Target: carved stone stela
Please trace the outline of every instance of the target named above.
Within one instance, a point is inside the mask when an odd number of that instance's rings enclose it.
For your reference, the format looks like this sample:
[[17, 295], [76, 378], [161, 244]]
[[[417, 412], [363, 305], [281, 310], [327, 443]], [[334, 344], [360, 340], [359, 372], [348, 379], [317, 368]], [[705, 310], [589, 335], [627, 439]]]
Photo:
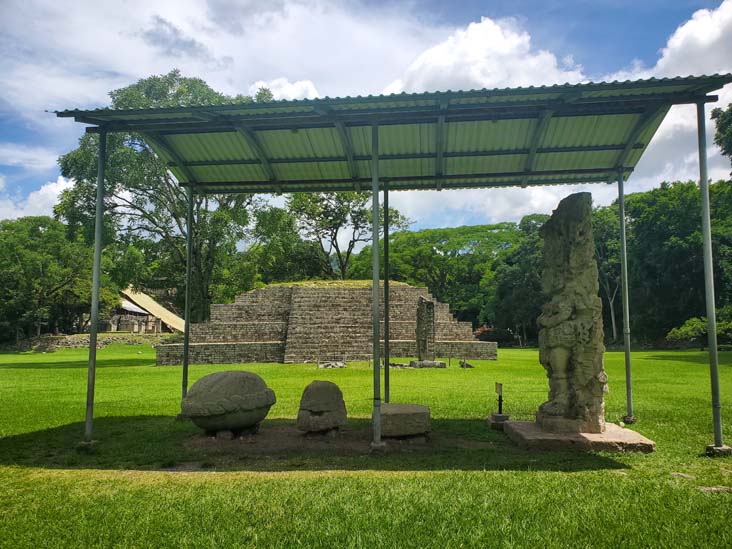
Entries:
[[421, 295], [418, 300], [416, 327], [417, 355], [419, 361], [435, 361], [435, 305], [433, 301], [425, 299]]
[[604, 340], [602, 318], [602, 304], [599, 295], [598, 271], [594, 253], [594, 245], [591, 222], [592, 205], [590, 193], [576, 193], [562, 200], [550, 218], [539, 231], [544, 241], [542, 287], [549, 299], [538, 318], [540, 359], [549, 379], [549, 399], [538, 408], [537, 422], [545, 431], [600, 433], [605, 432], [604, 395], [607, 391], [607, 377], [603, 366]]

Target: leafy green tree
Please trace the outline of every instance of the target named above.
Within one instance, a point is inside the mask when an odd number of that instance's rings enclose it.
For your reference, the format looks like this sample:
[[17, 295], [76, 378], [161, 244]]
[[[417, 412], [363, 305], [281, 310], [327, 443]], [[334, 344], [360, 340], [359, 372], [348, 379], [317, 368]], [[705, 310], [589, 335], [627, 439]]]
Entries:
[[[692, 317], [685, 321], [681, 326], [674, 328], [666, 335], [666, 339], [670, 342], [692, 344], [705, 344], [707, 339], [708, 329], [706, 317]], [[722, 343], [732, 343], [732, 306], [727, 306], [717, 311], [717, 330], [718, 341]]]
[[298, 232], [296, 219], [287, 209], [270, 206], [258, 210], [255, 214], [254, 224], [249, 236], [250, 242], [246, 251], [247, 261], [256, 266], [259, 280], [264, 283], [304, 280], [322, 276], [324, 267], [329, 266], [329, 261], [319, 244], [315, 242], [303, 240]]
[[[17, 338], [22, 336], [39, 335], [43, 332], [75, 332], [85, 328], [90, 305], [92, 250], [80, 240], [67, 240], [66, 227], [61, 223], [49, 217], [26, 217], [21, 219], [0, 221], [0, 317], [0, 337], [4, 339]], [[117, 289], [107, 277], [103, 277], [100, 295], [100, 305], [103, 312], [119, 302]]]
[[495, 289], [494, 301], [495, 323], [498, 328], [509, 329], [522, 336], [523, 344], [537, 337], [536, 320], [540, 312], [541, 305], [544, 301], [541, 283], [543, 241], [538, 233], [540, 228], [549, 216], [541, 214], [533, 214], [523, 217], [519, 224], [522, 237], [518, 246], [500, 262], [496, 264], [494, 279]]
[[727, 156], [732, 163], [732, 103], [726, 109], [716, 108], [712, 110], [711, 117], [716, 121], [716, 128], [714, 140], [715, 144], [719, 146], [723, 155]]
[[[186, 255], [186, 195], [161, 160], [140, 134], [122, 132], [107, 134], [108, 158], [105, 187], [105, 241], [115, 255], [130, 258], [126, 248], [131, 241], [150, 240], [143, 248], [155, 257], [147, 259], [156, 269], [150, 269], [147, 280], [130, 278], [131, 282], [153, 286], [176, 287], [179, 308], [182, 304]], [[254, 199], [249, 195], [213, 195], [194, 197], [194, 214], [192, 278], [192, 318], [197, 321], [207, 318], [210, 303], [213, 297], [212, 286], [220, 284], [226, 270], [225, 259], [235, 254], [237, 242], [244, 237]], [[212, 89], [202, 79], [182, 77], [178, 70], [163, 75], [150, 77], [110, 93], [112, 107], [121, 109], [183, 106], [253, 101], [247, 96], [228, 97]], [[98, 144], [98, 135], [86, 134], [79, 140], [79, 147], [59, 159], [63, 176], [74, 179], [74, 186], [63, 193], [55, 209], [56, 216], [67, 221], [71, 235], [82, 234], [89, 242], [93, 233]], [[265, 90], [259, 92], [262, 98], [269, 98]]]
[[[629, 195], [626, 202], [632, 236], [628, 247], [631, 293], [632, 297], [631, 316], [635, 333], [642, 339], [653, 341], [663, 338], [671, 329], [682, 324], [687, 318], [703, 316], [705, 309], [703, 263], [700, 212], [700, 199], [698, 187], [694, 182], [663, 183], [660, 187], [646, 192]], [[732, 288], [732, 182], [720, 181], [710, 186], [715, 283], [719, 306], [729, 305]]]
[[[515, 224], [510, 223], [397, 232], [390, 235], [390, 279], [427, 287], [437, 299], [451, 304], [453, 311], [460, 319], [475, 322], [484, 317], [494, 319], [491, 311], [492, 265], [508, 253], [519, 242], [520, 234]], [[371, 246], [364, 248], [353, 261], [349, 274], [349, 278], [371, 278]]]
[[600, 291], [604, 304], [603, 310], [606, 323], [610, 320], [612, 339], [613, 343], [618, 340], [616, 306], [620, 300], [621, 284], [620, 248], [618, 208], [616, 204], [611, 206], [596, 208], [593, 212], [592, 219], [594, 242], [599, 275]]
[[[321, 257], [327, 259], [329, 263], [323, 265], [323, 275], [327, 277], [337, 276], [344, 280], [347, 276], [349, 264], [355, 249], [361, 243], [370, 242], [372, 229], [371, 194], [364, 192], [336, 192], [332, 193], [300, 193], [289, 195], [287, 202], [288, 209], [297, 220], [299, 228], [310, 239], [320, 245], [322, 253]], [[395, 231], [406, 228], [410, 222], [395, 209], [389, 208], [390, 227]], [[379, 225], [383, 234], [383, 208], [381, 208]], [[330, 261], [335, 262], [335, 268], [331, 266]]]

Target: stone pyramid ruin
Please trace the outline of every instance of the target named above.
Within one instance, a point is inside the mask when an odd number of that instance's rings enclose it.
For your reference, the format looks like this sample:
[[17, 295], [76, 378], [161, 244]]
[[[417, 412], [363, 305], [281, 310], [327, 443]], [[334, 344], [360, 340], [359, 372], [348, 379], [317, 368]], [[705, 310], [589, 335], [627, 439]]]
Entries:
[[[288, 285], [272, 285], [237, 296], [234, 303], [212, 305], [210, 321], [190, 325], [190, 363], [226, 363], [271, 362], [298, 363], [338, 360], [366, 360], [372, 356], [371, 282], [338, 284], [305, 282]], [[417, 310], [420, 297], [434, 303], [434, 352], [436, 356], [460, 359], [496, 359], [496, 343], [476, 340], [470, 323], [457, 321], [450, 312], [448, 304], [437, 302], [426, 288], [393, 283], [390, 287], [390, 354], [392, 358], [417, 357]], [[182, 363], [183, 343], [157, 345], [157, 365], [173, 365]], [[382, 316], [381, 335], [384, 330]]]

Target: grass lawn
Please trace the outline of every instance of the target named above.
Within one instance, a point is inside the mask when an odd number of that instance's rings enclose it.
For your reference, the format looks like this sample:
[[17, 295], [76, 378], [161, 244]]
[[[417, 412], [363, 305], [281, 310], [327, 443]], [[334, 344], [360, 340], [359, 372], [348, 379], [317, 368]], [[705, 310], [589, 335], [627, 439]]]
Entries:
[[[51, 353], [0, 354], [0, 547], [240, 547], [244, 546], [399, 547], [657, 547], [732, 547], [732, 491], [700, 491], [700, 487], [732, 486], [732, 459], [703, 457], [704, 446], [712, 442], [709, 378], [705, 352], [634, 352], [635, 429], [657, 442], [657, 453], [646, 455], [533, 453], [514, 448], [501, 433], [487, 430], [483, 420], [495, 407], [494, 381], [503, 381], [507, 412], [527, 420], [545, 398], [547, 384], [535, 350], [499, 350], [499, 361], [475, 361], [476, 369], [419, 370], [392, 370], [392, 401], [423, 403], [431, 406], [435, 445], [431, 450], [409, 445], [385, 455], [307, 451], [267, 456], [238, 441], [222, 447], [202, 439], [193, 424], [173, 420], [179, 410], [180, 368], [154, 366], [154, 351], [148, 346], [113, 345], [99, 352], [95, 437], [100, 442], [91, 450], [81, 449], [86, 379], [86, 350], [69, 349]], [[353, 428], [367, 430], [372, 376], [366, 364], [350, 364], [346, 370], [318, 370], [312, 365], [252, 364], [231, 366], [259, 373], [278, 397], [265, 423], [276, 425], [294, 421], [302, 389], [313, 379], [330, 379], [342, 388]], [[611, 392], [607, 399], [607, 420], [617, 422], [624, 414], [623, 353], [605, 354]], [[722, 405], [732, 405], [732, 353], [721, 353]], [[191, 366], [191, 381], [222, 367]], [[725, 442], [732, 443], [732, 415], [725, 416]]]

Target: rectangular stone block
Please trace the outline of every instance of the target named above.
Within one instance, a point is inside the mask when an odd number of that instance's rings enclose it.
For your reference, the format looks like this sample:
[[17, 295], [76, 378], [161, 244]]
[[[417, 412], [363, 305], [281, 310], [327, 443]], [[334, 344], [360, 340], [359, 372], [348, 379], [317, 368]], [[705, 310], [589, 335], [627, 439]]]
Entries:
[[381, 405], [381, 424], [382, 436], [387, 437], [392, 437], [413, 436], [427, 434], [430, 430], [430, 412], [429, 407], [421, 405], [411, 404], [402, 404], [386, 403]]
[[539, 425], [533, 422], [509, 421], [504, 423], [504, 431], [512, 441], [523, 448], [535, 450], [605, 451], [612, 452], [625, 452], [629, 451], [647, 453], [653, 452], [656, 446], [654, 442], [634, 431], [608, 423], [604, 433], [558, 433], [543, 431]]

